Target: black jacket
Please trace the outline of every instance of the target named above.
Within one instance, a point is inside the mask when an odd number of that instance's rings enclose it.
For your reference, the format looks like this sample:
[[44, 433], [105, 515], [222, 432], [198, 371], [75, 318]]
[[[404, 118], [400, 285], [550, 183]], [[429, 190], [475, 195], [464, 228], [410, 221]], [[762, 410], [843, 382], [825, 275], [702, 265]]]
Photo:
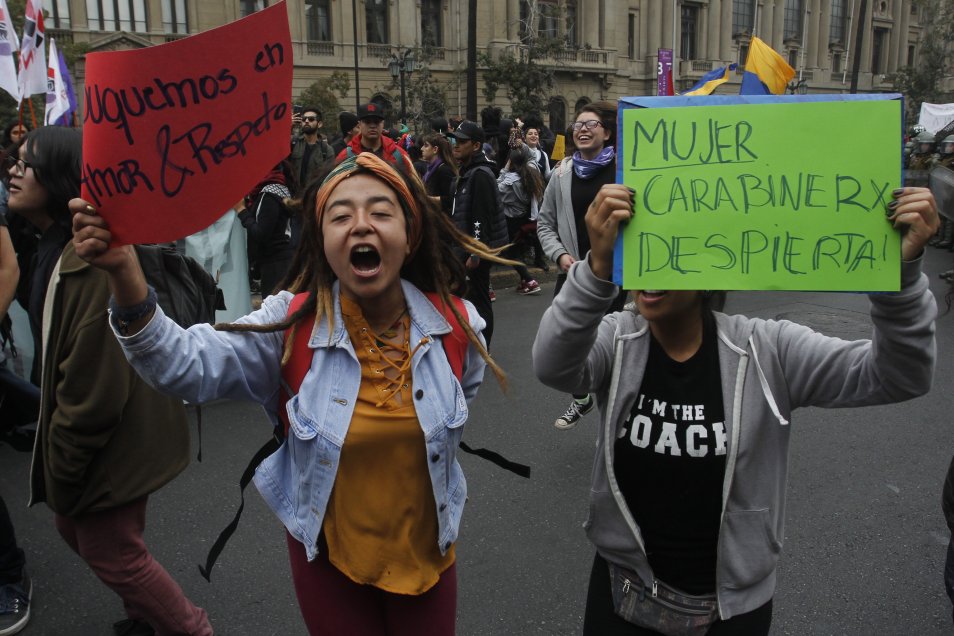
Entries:
[[452, 168], [445, 163], [441, 163], [429, 177], [425, 184], [427, 192], [430, 196], [440, 196], [441, 208], [450, 217], [453, 210], [457, 176], [454, 172]]
[[501, 207], [492, 163], [481, 153], [475, 153], [468, 165], [462, 168], [454, 200], [453, 221], [460, 230], [491, 247], [500, 247], [506, 244], [508, 236], [506, 221]]
[[290, 217], [283, 201], [283, 196], [288, 196], [288, 191], [284, 187], [270, 184], [264, 188], [254, 203], [252, 209], [246, 209], [239, 213], [240, 220], [257, 249], [257, 258], [260, 263], [280, 261], [292, 257]]

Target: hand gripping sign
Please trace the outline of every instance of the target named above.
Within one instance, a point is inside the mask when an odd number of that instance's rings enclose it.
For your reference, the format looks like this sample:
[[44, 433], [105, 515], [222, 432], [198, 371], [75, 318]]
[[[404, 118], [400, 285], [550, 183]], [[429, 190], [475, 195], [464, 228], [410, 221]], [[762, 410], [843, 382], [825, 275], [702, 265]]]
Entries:
[[85, 94], [82, 194], [109, 221], [115, 244], [150, 243], [176, 240], [209, 226], [288, 155], [290, 122], [288, 103], [291, 92], [293, 64], [286, 6], [283, 2], [231, 24], [167, 44], [138, 50], [88, 54]]
[[650, 97], [623, 98], [620, 102], [617, 180], [636, 189], [635, 222], [629, 224], [621, 236], [615, 256], [615, 279], [627, 289], [673, 289], [897, 291], [900, 285], [900, 235], [885, 218], [892, 190], [901, 185], [901, 104], [899, 95], [825, 95], [821, 96], [721, 96], [672, 98]]

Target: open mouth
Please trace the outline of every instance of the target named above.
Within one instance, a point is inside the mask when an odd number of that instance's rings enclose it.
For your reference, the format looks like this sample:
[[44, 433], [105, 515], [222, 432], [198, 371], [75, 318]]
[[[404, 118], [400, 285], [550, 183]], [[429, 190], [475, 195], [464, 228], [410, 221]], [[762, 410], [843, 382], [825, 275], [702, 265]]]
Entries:
[[656, 300], [665, 296], [667, 293], [666, 291], [654, 290], [642, 290], [640, 293], [643, 299], [650, 301]]
[[351, 252], [351, 263], [355, 271], [361, 274], [368, 275], [376, 273], [379, 269], [381, 264], [381, 258], [379, 252], [373, 247], [365, 245], [353, 248]]

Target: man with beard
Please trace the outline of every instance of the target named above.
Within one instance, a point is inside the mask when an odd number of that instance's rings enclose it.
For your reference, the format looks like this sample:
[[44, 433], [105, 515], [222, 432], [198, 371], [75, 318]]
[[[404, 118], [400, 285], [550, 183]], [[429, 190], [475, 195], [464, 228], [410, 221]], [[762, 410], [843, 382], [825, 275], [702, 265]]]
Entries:
[[290, 158], [299, 184], [299, 194], [324, 163], [335, 156], [333, 149], [319, 132], [323, 124], [323, 115], [317, 108], [308, 106], [303, 109], [301, 115], [293, 115], [293, 125], [301, 125], [301, 135], [293, 138]]

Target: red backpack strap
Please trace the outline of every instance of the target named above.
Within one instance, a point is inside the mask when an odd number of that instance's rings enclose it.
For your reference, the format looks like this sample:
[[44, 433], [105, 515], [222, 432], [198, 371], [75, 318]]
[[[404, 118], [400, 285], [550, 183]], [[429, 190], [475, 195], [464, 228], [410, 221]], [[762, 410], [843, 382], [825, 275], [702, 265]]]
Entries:
[[[297, 394], [302, 382], [310, 367], [312, 359], [308, 345], [310, 334], [306, 327], [314, 323], [314, 312], [304, 319], [299, 321], [285, 330], [283, 338], [283, 344], [291, 336], [292, 330], [298, 328], [293, 343], [290, 358], [281, 371], [281, 383], [278, 410], [278, 415], [284, 426], [283, 434], [287, 435], [290, 424], [288, 419], [286, 405], [289, 400]], [[309, 292], [302, 292], [294, 296], [288, 308], [287, 316], [291, 316], [303, 306], [308, 298]]]
[[[441, 337], [446, 356], [453, 372], [459, 382], [462, 378], [464, 362], [470, 342], [462, 325], [458, 321], [450, 306], [446, 305], [438, 293], [434, 292], [425, 292], [425, 296], [445, 318], [451, 326], [451, 332]], [[461, 298], [451, 295], [451, 302], [465, 320], [468, 315], [466, 306]]]

